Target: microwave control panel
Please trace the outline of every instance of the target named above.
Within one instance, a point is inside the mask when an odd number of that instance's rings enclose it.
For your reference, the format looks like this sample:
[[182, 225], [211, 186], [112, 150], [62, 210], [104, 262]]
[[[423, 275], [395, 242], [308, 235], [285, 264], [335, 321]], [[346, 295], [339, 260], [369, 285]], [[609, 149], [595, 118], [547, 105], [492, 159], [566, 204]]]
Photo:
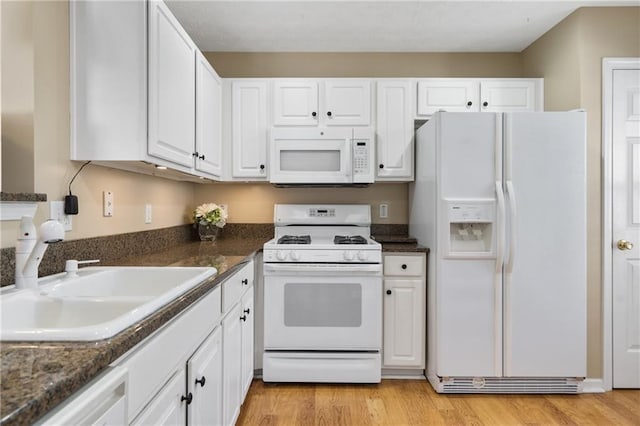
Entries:
[[371, 144], [370, 140], [361, 140], [355, 139], [353, 142], [353, 182], [373, 182], [373, 166]]

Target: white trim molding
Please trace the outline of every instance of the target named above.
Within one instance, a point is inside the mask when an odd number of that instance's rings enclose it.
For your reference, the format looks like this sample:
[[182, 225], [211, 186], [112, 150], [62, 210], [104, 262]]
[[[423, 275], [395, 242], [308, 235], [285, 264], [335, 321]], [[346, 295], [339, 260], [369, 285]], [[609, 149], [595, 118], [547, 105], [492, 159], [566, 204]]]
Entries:
[[581, 393], [602, 393], [606, 392], [603, 379], [586, 378], [583, 382]]
[[602, 184], [603, 190], [602, 205], [602, 318], [603, 334], [602, 338], [603, 350], [603, 371], [602, 386], [605, 392], [612, 389], [613, 366], [613, 344], [612, 340], [613, 312], [612, 287], [612, 166], [612, 147], [613, 77], [613, 71], [617, 69], [640, 69], [640, 58], [630, 58], [603, 58], [602, 69]]

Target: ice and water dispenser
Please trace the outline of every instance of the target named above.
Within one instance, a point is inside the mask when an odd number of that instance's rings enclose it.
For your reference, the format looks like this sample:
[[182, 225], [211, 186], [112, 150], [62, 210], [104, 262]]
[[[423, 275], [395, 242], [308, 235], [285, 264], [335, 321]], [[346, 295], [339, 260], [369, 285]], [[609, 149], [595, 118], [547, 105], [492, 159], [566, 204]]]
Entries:
[[448, 200], [445, 205], [447, 206], [448, 240], [448, 256], [453, 257], [494, 257], [495, 200]]

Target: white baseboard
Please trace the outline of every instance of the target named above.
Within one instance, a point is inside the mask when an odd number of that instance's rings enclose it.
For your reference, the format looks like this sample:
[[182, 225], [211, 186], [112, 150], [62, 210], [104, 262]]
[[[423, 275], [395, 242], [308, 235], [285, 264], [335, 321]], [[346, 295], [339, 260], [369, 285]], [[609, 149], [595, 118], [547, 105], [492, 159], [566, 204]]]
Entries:
[[582, 389], [582, 393], [604, 393], [605, 391], [604, 383], [603, 379], [587, 378], [583, 382]]

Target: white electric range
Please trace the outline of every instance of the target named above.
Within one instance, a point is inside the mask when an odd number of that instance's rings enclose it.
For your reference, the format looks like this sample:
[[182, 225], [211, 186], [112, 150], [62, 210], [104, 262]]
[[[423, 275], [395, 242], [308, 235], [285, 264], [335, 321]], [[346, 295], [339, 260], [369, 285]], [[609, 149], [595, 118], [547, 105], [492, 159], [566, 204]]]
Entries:
[[264, 335], [263, 380], [269, 382], [349, 382], [374, 383], [380, 381], [381, 369], [380, 353], [382, 341], [382, 282], [381, 245], [370, 238], [370, 205], [276, 205], [274, 209], [275, 238], [264, 244]]

